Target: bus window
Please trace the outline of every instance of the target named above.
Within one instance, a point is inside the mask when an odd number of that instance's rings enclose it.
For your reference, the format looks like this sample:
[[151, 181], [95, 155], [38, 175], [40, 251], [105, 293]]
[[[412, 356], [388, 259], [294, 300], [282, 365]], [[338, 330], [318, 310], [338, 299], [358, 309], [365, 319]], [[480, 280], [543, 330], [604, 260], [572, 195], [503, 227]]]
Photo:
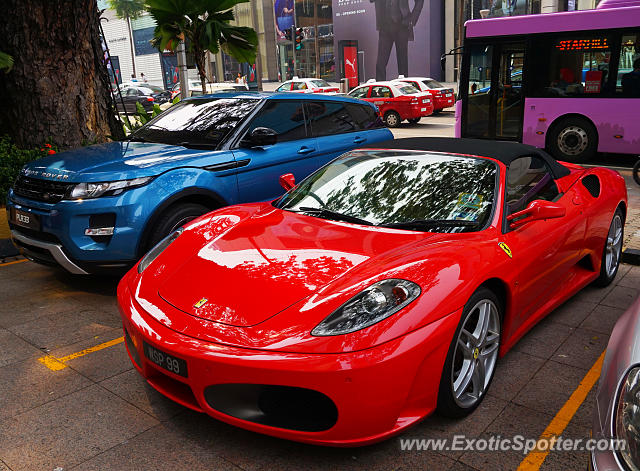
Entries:
[[489, 137], [489, 130], [491, 97], [490, 93], [492, 72], [493, 46], [483, 45], [474, 45], [470, 49], [469, 87], [466, 126], [466, 130], [469, 137]]
[[500, 66], [498, 78], [498, 91], [496, 111], [496, 137], [503, 138], [517, 138], [521, 132], [524, 98], [522, 89], [524, 56], [524, 44], [516, 44], [503, 45], [500, 52]]
[[634, 64], [640, 57], [640, 30], [639, 32], [628, 34], [623, 34], [622, 39], [620, 58], [616, 84], [616, 92], [627, 97], [640, 97], [640, 72], [634, 72]]
[[535, 53], [539, 57], [535, 62], [541, 69], [537, 74], [537, 81], [534, 85], [533, 93], [537, 96], [548, 97], [562, 97], [591, 96], [605, 93], [609, 74], [609, 65], [611, 57], [611, 39], [603, 35], [595, 36], [582, 34], [547, 38], [541, 42]]

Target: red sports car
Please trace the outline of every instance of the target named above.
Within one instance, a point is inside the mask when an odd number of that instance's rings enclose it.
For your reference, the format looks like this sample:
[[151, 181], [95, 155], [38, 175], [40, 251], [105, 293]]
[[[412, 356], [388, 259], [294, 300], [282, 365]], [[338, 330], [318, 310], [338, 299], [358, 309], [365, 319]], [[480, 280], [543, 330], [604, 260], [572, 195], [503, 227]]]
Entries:
[[117, 290], [128, 352], [136, 368], [155, 389], [183, 405], [239, 427], [279, 437], [316, 444], [350, 446], [382, 441], [436, 411], [456, 418], [472, 412], [486, 396], [498, 360], [538, 321], [588, 283], [609, 284], [617, 274], [627, 203], [624, 179], [612, 170], [558, 163], [542, 150], [520, 144], [456, 139], [416, 138], [395, 141], [346, 153], [293, 187], [292, 174], [280, 178], [289, 191], [278, 200], [222, 208], [187, 224], [154, 247], [122, 280]]

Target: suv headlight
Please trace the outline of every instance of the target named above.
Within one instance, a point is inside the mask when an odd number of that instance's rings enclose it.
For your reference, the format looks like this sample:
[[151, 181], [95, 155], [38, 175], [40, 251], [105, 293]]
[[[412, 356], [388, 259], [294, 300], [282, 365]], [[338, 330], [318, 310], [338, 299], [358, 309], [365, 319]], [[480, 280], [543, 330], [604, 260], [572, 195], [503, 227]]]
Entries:
[[178, 236], [185, 230], [181, 227], [167, 236], [163, 239], [150, 250], [141, 260], [138, 265], [137, 269], [138, 273], [142, 273], [169, 245], [178, 238]]
[[346, 334], [360, 330], [383, 320], [405, 307], [420, 295], [421, 289], [417, 284], [410, 281], [399, 279], [388, 279], [375, 283], [356, 295], [326, 318], [312, 330], [311, 334], [315, 336], [330, 336]]
[[108, 182], [84, 183], [79, 183], [72, 187], [67, 196], [67, 199], [84, 199], [95, 198], [103, 196], [115, 196], [120, 194], [126, 190], [136, 187], [143, 186], [153, 179], [153, 177], [142, 177], [133, 179]]
[[636, 366], [629, 371], [624, 380], [620, 389], [616, 408], [615, 423], [615, 432], [616, 438], [626, 440], [626, 446], [618, 451], [630, 471], [638, 471], [640, 468], [640, 366]]

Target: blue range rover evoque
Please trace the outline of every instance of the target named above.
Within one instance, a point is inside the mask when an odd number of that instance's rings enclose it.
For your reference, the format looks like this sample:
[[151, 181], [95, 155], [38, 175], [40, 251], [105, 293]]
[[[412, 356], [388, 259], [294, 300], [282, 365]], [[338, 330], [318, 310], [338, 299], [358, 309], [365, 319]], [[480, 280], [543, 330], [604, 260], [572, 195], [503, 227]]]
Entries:
[[365, 102], [335, 96], [253, 93], [221, 93], [188, 99], [176, 105], [134, 133], [128, 141], [102, 144], [56, 154], [30, 163], [23, 169], [8, 197], [7, 209], [13, 241], [28, 258], [41, 263], [59, 265], [74, 274], [85, 274], [128, 267], [166, 235], [195, 217], [225, 205], [274, 199], [284, 192], [278, 182], [281, 174], [292, 173], [300, 180], [342, 153], [365, 144], [392, 139], [390, 131], [383, 127], [373, 106]]

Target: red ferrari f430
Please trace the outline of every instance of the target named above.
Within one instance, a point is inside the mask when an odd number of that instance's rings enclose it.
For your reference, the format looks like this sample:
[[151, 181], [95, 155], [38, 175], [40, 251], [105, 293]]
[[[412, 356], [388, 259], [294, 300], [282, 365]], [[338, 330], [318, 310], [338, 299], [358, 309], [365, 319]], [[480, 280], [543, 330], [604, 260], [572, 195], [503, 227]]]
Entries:
[[419, 138], [396, 140], [346, 153], [295, 185], [290, 174], [280, 178], [287, 192], [278, 200], [222, 208], [190, 222], [156, 245], [122, 280], [117, 290], [128, 352], [137, 370], [160, 392], [185, 406], [231, 424], [265, 434], [308, 443], [342, 446], [364, 445], [390, 437], [436, 411], [457, 418], [471, 413], [485, 397], [499, 360], [534, 324], [587, 284], [608, 285], [616, 275], [620, 259], [627, 200], [624, 178], [612, 170], [559, 163], [539, 149], [514, 143], [450, 139]]

